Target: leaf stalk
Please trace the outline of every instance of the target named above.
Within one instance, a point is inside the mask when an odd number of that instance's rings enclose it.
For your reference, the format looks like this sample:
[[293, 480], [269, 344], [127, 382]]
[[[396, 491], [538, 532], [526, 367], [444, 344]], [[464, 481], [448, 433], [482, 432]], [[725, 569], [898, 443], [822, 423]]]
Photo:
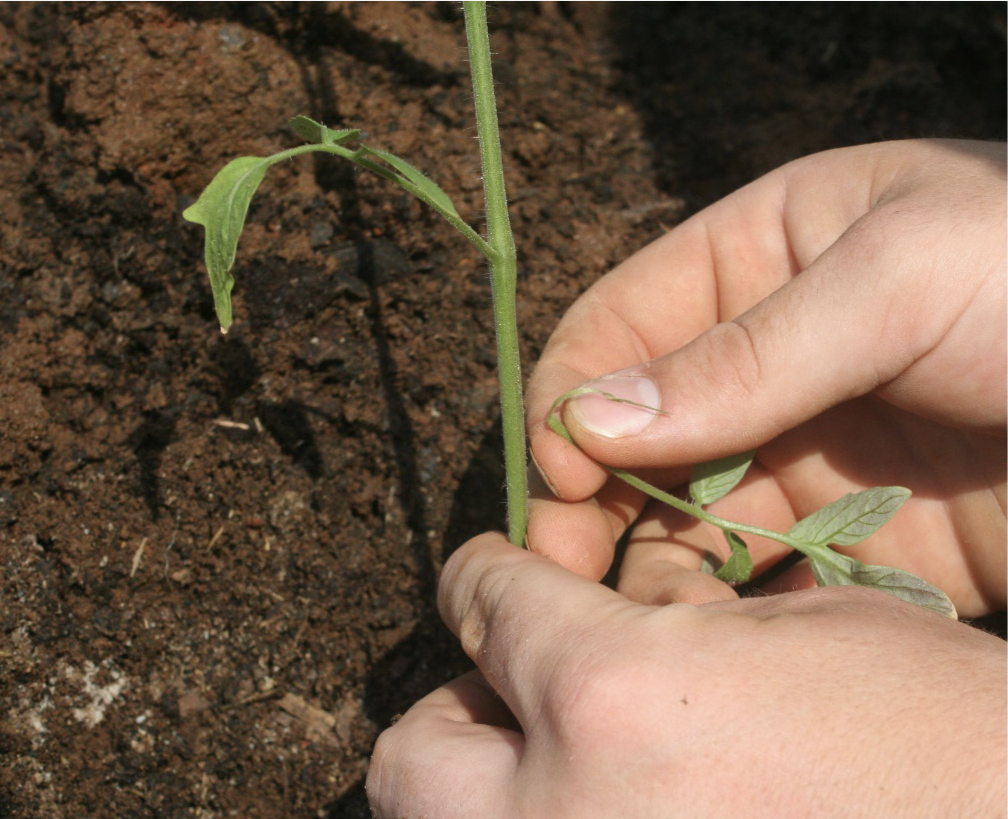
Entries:
[[492, 259], [494, 251], [489, 243], [485, 240], [467, 223], [455, 213], [448, 211], [419, 187], [383, 165], [360, 156], [358, 151], [338, 145], [306, 144], [282, 151], [269, 158], [277, 162], [310, 152], [327, 152], [348, 159], [378, 175], [394, 182], [434, 210], [454, 227], [488, 259]]

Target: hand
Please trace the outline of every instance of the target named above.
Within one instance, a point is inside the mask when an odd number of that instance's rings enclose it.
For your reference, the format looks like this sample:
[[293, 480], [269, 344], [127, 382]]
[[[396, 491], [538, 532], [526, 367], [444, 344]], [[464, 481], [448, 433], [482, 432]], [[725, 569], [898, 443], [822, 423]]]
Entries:
[[497, 818], [632, 817], [878, 817], [886, 819], [1005, 816], [1006, 646], [999, 639], [872, 590], [845, 586], [705, 605], [643, 606], [546, 560], [508, 545], [501, 535], [485, 535], [467, 543], [446, 565], [438, 594], [442, 615], [480, 669], [430, 694], [378, 738], [366, 788], [377, 817]]
[[[689, 465], [758, 447], [756, 462], [743, 485], [711, 508], [722, 517], [785, 531], [798, 519], [844, 494], [877, 485], [904, 485], [916, 493], [892, 522], [867, 541], [846, 551], [864, 562], [902, 567], [947, 591], [962, 616], [977, 616], [1006, 606], [1005, 446], [1006, 394], [1005, 150], [1000, 144], [919, 141], [873, 145], [823, 153], [789, 164], [706, 209], [621, 265], [589, 290], [562, 319], [531, 379], [527, 398], [532, 456], [554, 493], [542, 492], [531, 506], [529, 547], [588, 577], [600, 578], [612, 562], [614, 542], [634, 524], [619, 589], [634, 599], [696, 601], [735, 596], [727, 586], [695, 571], [705, 550], [728, 554], [721, 535], [663, 508], [645, 508], [643, 497], [607, 476], [598, 463], [629, 468], [668, 488], [685, 481]], [[659, 415], [590, 395], [567, 402], [563, 418], [582, 451], [567, 444], [544, 425], [548, 409], [560, 394], [616, 371], [600, 388], [663, 410]], [[788, 553], [778, 544], [756, 538], [749, 543], [759, 573]], [[811, 573], [801, 564], [778, 580], [772, 590], [812, 587]]]

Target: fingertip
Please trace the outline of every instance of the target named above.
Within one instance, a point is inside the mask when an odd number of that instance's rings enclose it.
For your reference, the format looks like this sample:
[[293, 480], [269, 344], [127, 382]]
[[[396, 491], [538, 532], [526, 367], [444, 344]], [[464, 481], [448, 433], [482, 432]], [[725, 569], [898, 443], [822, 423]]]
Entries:
[[[506, 804], [510, 784], [525, 748], [525, 740], [520, 726], [497, 694], [477, 672], [471, 672], [432, 692], [417, 703], [400, 719], [380, 734], [375, 744], [365, 782], [365, 791], [374, 816], [400, 817], [405, 804], [419, 815], [460, 816], [488, 816], [493, 808]], [[450, 806], [450, 815], [443, 812], [444, 806]]]
[[592, 501], [574, 504], [566, 504], [553, 500], [532, 498], [529, 503], [529, 513], [528, 546], [531, 551], [551, 559], [570, 571], [593, 580], [599, 580], [604, 576], [613, 560], [615, 541], [606, 512]]
[[696, 605], [716, 601], [737, 599], [737, 594], [728, 584], [702, 571], [703, 557], [711, 546], [708, 542], [711, 533], [697, 521], [683, 521], [680, 516], [672, 516], [672, 529], [667, 508], [652, 506], [642, 515], [634, 529], [622, 562], [617, 590], [629, 599], [648, 605], [667, 605], [671, 603], [685, 603]]
[[438, 606], [445, 624], [457, 636], [466, 654], [471, 658], [522, 725], [528, 726], [541, 717], [547, 687], [559, 664], [572, 661], [587, 636], [610, 624], [617, 613], [630, 604], [610, 589], [576, 575], [551, 560], [512, 546], [499, 534], [487, 534], [470, 540], [448, 561], [439, 587]]
[[543, 425], [529, 430], [529, 440], [531, 460], [544, 483], [557, 498], [573, 502], [585, 500], [595, 494], [607, 480], [607, 473], [604, 467], [592, 460], [575, 446], [564, 440], [552, 430]]
[[576, 441], [581, 431], [608, 439], [619, 439], [642, 433], [661, 413], [662, 391], [657, 382], [644, 373], [648, 365], [642, 365], [618, 372], [589, 382], [583, 385], [580, 393], [570, 398], [563, 407], [563, 417]]

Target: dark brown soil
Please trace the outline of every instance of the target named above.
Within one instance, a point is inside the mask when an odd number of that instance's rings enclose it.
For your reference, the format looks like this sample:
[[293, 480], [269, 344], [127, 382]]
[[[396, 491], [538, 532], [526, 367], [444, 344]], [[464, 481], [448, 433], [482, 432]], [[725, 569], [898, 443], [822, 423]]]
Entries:
[[[414, 700], [468, 666], [433, 609], [434, 579], [446, 555], [471, 534], [503, 524], [488, 284], [475, 251], [400, 191], [333, 160], [304, 158], [273, 170], [253, 204], [236, 271], [236, 326], [226, 340], [218, 334], [202, 261], [202, 232], [179, 217], [219, 167], [239, 153], [265, 154], [297, 143], [283, 125], [295, 113], [366, 130], [372, 143], [400, 153], [436, 178], [475, 225], [482, 199], [458, 4], [24, 4], [0, 5], [0, 817], [23, 819], [367, 817], [362, 781], [375, 735]], [[520, 296], [525, 359], [530, 366], [563, 308], [606, 269], [704, 204], [790, 158], [828, 147], [906, 136], [1005, 137], [1005, 10], [1003, 4], [746, 5], [576, 4], [496, 4], [492, 24], [509, 190], [522, 268]]]

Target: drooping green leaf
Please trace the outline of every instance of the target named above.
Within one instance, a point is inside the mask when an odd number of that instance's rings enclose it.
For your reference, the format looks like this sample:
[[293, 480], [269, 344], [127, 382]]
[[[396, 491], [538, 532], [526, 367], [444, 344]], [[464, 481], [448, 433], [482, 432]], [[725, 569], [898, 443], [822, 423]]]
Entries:
[[845, 546], [856, 544], [874, 533], [891, 518], [911, 495], [910, 490], [903, 487], [877, 487], [854, 494], [848, 494], [799, 521], [788, 533], [789, 537], [813, 545], [835, 544]]
[[308, 151], [322, 151], [336, 154], [392, 181], [433, 204], [484, 253], [490, 253], [489, 246], [462, 220], [447, 194], [436, 184], [411, 165], [393, 154], [364, 146], [353, 149], [343, 144], [359, 138], [359, 129], [333, 130], [300, 114], [289, 121], [290, 127], [310, 144], [266, 157], [241, 157], [230, 162], [217, 174], [193, 205], [184, 211], [183, 218], [205, 227], [205, 257], [217, 314], [223, 332], [227, 332], [232, 322], [231, 292], [234, 282], [231, 272], [251, 199], [270, 166], [294, 155]]
[[752, 575], [753, 565], [751, 556], [745, 543], [741, 537], [732, 531], [723, 531], [731, 550], [730, 556], [725, 562], [714, 574], [716, 578], [729, 583], [743, 583], [748, 581]]
[[459, 216], [449, 196], [435, 183], [416, 168], [400, 158], [388, 152], [362, 145], [355, 153], [355, 158], [367, 158], [373, 156], [392, 166], [399, 175], [418, 189], [440, 208], [451, 215]]
[[752, 462], [755, 454], [754, 450], [693, 466], [689, 488], [690, 495], [694, 502], [702, 506], [718, 500], [734, 488], [742, 479]]
[[183, 218], [205, 228], [205, 257], [216, 311], [222, 332], [226, 333], [232, 322], [231, 291], [235, 282], [230, 274], [251, 199], [270, 166], [277, 161], [275, 157], [255, 157], [247, 156], [232, 160], [213, 178], [196, 202], [183, 212]]
[[288, 126], [306, 141], [323, 145], [339, 145], [356, 139], [360, 134], [360, 129], [333, 130], [303, 115], [297, 115], [288, 122]]
[[957, 618], [955, 607], [944, 592], [911, 573], [891, 567], [868, 565], [848, 556], [831, 551], [827, 554], [810, 556], [810, 565], [819, 586], [856, 585], [877, 589], [903, 600], [929, 609], [947, 617]]
[[923, 580], [908, 572], [890, 567], [869, 565], [855, 561], [856, 565], [853, 574], [856, 584], [881, 590], [907, 601], [935, 611], [940, 614], [957, 619], [956, 609], [945, 593]]

